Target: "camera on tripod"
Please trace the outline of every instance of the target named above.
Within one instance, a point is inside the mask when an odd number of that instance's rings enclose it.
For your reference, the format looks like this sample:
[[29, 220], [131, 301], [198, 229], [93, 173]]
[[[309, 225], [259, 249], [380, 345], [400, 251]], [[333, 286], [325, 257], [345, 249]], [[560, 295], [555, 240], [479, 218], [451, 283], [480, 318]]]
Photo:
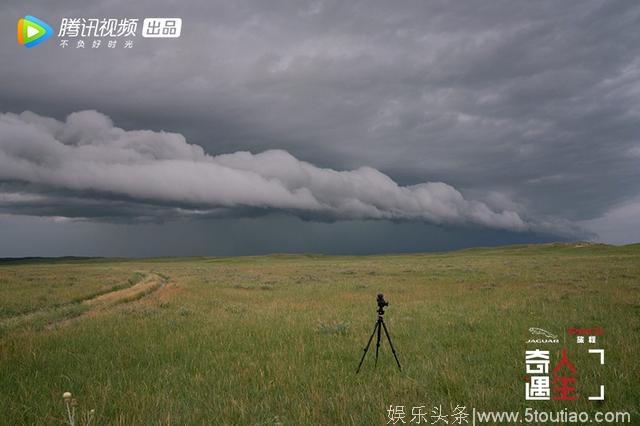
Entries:
[[375, 364], [377, 367], [378, 354], [381, 342], [381, 335], [383, 330], [388, 341], [399, 370], [402, 369], [386, 325], [383, 318], [384, 312], [384, 308], [390, 304], [384, 299], [384, 295], [382, 293], [378, 293], [376, 299], [378, 307], [377, 314], [378, 312], [378, 318], [373, 331], [363, 351], [363, 354], [355, 374], [358, 374], [361, 368], [368, 350], [371, 344], [373, 338], [377, 333]]
[[378, 293], [380, 294], [377, 294], [378, 314], [383, 315], [384, 313], [384, 307], [388, 306], [389, 304], [386, 300], [385, 302], [384, 296], [382, 293]]

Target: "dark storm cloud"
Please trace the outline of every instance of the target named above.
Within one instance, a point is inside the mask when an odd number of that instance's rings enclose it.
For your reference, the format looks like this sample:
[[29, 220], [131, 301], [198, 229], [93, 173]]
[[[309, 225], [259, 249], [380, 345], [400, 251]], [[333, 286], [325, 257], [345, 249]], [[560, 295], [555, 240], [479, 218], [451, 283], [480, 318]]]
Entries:
[[[426, 182], [444, 181], [469, 199], [480, 199], [491, 212], [513, 211], [527, 222], [542, 217], [564, 218], [565, 223], [597, 220], [599, 234], [607, 235], [608, 217], [640, 196], [640, 105], [640, 5], [633, 1], [502, 1], [466, 2], [434, 1], [392, 2], [284, 1], [184, 2], [177, 8], [172, 2], [127, 2], [111, 0], [89, 5], [84, 2], [42, 2], [26, 11], [22, 3], [11, 1], [0, 6], [1, 26], [13, 29], [17, 17], [29, 12], [57, 24], [62, 16], [181, 16], [184, 21], [184, 37], [174, 41], [137, 40], [134, 49], [96, 50], [60, 49], [52, 41], [33, 50], [17, 47], [9, 35], [1, 39], [0, 110], [18, 112], [29, 110], [63, 120], [71, 112], [91, 108], [105, 112], [124, 128], [177, 131], [210, 154], [285, 149], [294, 159], [337, 170], [355, 170], [370, 165], [404, 186]], [[626, 216], [630, 228], [638, 221]]]
[[258, 218], [224, 218], [213, 221], [198, 221], [179, 219], [163, 223], [119, 224], [43, 218], [0, 214], [0, 227], [3, 231], [3, 237], [0, 241], [0, 257], [85, 255], [90, 256], [139, 256], [240, 255], [263, 254], [278, 252], [303, 252], [349, 254], [365, 254], [399, 252], [419, 252], [449, 250], [465, 247], [550, 241], [550, 237], [537, 234], [505, 232], [491, 229], [447, 228], [415, 223], [393, 223], [382, 221], [343, 221], [332, 223], [304, 221], [294, 217], [279, 215], [269, 215]]
[[[246, 210], [276, 210], [318, 220], [375, 219], [419, 221], [448, 225], [473, 225], [515, 231], [552, 232], [571, 235], [577, 230], [569, 223], [523, 218], [516, 210], [503, 209], [495, 211], [482, 202], [466, 200], [455, 188], [440, 181], [401, 186], [379, 171], [369, 167], [346, 171], [321, 168], [299, 160], [282, 150], [271, 150], [256, 154], [240, 152], [215, 156], [208, 155], [200, 146], [187, 143], [181, 134], [143, 130], [127, 131], [114, 126], [110, 118], [98, 112], [89, 110], [70, 114], [64, 122], [27, 112], [17, 115], [12, 113], [0, 114], [0, 182], [7, 182], [0, 194], [0, 212], [49, 216], [95, 218], [129, 217], [173, 218], [182, 216], [209, 217], [236, 212], [239, 217]], [[158, 207], [152, 215], [149, 211], [154, 204]]]

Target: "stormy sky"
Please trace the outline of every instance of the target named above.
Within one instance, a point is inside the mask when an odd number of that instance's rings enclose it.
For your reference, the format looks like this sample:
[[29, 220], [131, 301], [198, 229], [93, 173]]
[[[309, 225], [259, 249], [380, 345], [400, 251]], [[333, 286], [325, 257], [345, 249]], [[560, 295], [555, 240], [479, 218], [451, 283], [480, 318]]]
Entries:
[[[445, 250], [469, 246], [584, 239], [620, 244], [640, 241], [640, 7], [635, 1], [480, 1], [476, 2], [276, 1], [101, 1], [19, 2], [11, 0], [0, 5], [0, 249], [0, 256], [67, 255], [150, 256], [159, 255], [227, 255], [284, 252], [369, 253]], [[58, 30], [62, 17], [112, 18], [182, 17], [182, 37], [174, 40], [133, 38], [133, 48], [78, 48], [60, 48], [58, 36], [28, 50], [15, 42], [16, 19], [27, 14], [38, 16]]]

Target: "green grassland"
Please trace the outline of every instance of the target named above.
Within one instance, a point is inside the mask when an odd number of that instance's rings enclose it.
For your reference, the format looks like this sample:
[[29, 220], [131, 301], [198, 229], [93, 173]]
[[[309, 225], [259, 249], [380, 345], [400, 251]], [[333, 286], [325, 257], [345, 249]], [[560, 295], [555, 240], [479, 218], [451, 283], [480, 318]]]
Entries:
[[[0, 262], [0, 424], [63, 424], [63, 391], [73, 392], [79, 412], [95, 409], [95, 424], [149, 425], [164, 424], [284, 424], [288, 425], [385, 424], [388, 405], [420, 406], [442, 405], [445, 414], [456, 404], [481, 410], [524, 410], [527, 406], [540, 410], [629, 411], [635, 423], [640, 424], [640, 245], [619, 247], [585, 244], [553, 244], [466, 250], [450, 253], [374, 256], [279, 255], [229, 258], [105, 259], [73, 259]], [[539, 327], [560, 335], [561, 344], [538, 345], [551, 350], [552, 366], [565, 346], [578, 370], [578, 401], [524, 401], [524, 355], [530, 327]], [[383, 342], [377, 369], [373, 368], [374, 350], [370, 350], [360, 375], [353, 374], [375, 322], [375, 295], [383, 291], [390, 302], [385, 318], [404, 369], [398, 372], [388, 346]], [[606, 364], [601, 366], [565, 330], [569, 327], [604, 327], [605, 333], [595, 347], [606, 349]], [[606, 386], [605, 402], [586, 400], [602, 383]]]

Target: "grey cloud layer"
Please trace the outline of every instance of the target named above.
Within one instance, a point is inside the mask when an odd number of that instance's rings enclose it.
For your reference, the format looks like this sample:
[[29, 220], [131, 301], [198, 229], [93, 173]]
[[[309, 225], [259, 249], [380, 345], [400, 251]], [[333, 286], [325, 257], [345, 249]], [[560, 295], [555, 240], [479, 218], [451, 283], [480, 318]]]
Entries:
[[[94, 111], [82, 111], [71, 114], [64, 122], [27, 112], [18, 115], [10, 113], [0, 115], [0, 182], [11, 183], [0, 195], [0, 203], [5, 211], [28, 212], [23, 206], [48, 205], [47, 215], [67, 216], [68, 204], [77, 205], [82, 212], [81, 202], [98, 204], [94, 210], [97, 217], [101, 198], [110, 206], [114, 199], [131, 207], [129, 214], [136, 216], [134, 203], [158, 204], [159, 208], [190, 214], [216, 214], [219, 210], [251, 208], [287, 211], [304, 217], [335, 220], [346, 219], [380, 219], [425, 221], [436, 224], [467, 224], [517, 231], [565, 231], [559, 225], [524, 220], [517, 211], [509, 210], [494, 210], [482, 202], [467, 200], [452, 186], [437, 181], [408, 186], [400, 186], [386, 175], [370, 167], [347, 171], [320, 168], [295, 158], [284, 150], [271, 150], [256, 154], [240, 152], [215, 156], [208, 155], [200, 146], [189, 144], [181, 134], [142, 130], [126, 131], [113, 125], [109, 117]], [[111, 209], [104, 209], [107, 217]]]
[[[0, 38], [0, 82], [0, 111], [32, 111], [62, 119], [72, 112], [89, 108], [105, 112], [124, 128], [176, 131], [211, 154], [241, 151], [262, 152], [280, 148], [315, 165], [336, 170], [358, 170], [368, 165], [397, 181], [399, 194], [418, 182], [446, 182], [470, 199], [482, 200], [491, 212], [514, 211], [527, 226], [560, 229], [572, 228], [571, 222], [583, 221], [606, 238], [607, 229], [640, 229], [639, 217], [625, 214], [623, 227], [614, 211], [640, 198], [640, 3], [633, 0], [526, 0], [457, 2], [444, 0], [402, 2], [367, 0], [338, 1], [186, 0], [180, 3], [160, 0], [82, 2], [78, 0], [34, 1], [27, 12], [22, 1], [10, 0], [0, 4], [0, 25], [12, 29], [18, 16], [28, 12], [56, 24], [64, 16], [181, 16], [185, 22], [182, 38], [170, 41], [136, 39], [134, 49], [59, 49], [52, 40], [36, 49], [18, 49], [12, 37]], [[198, 206], [142, 199], [110, 194], [110, 203], [60, 192], [45, 196], [65, 198], [68, 215], [74, 206], [80, 214], [126, 216], [135, 211], [146, 217], [179, 215]], [[305, 198], [286, 185], [279, 198], [282, 208], [326, 218], [336, 213], [283, 206]], [[42, 201], [22, 201], [18, 207], [25, 213], [47, 212]], [[469, 222], [474, 203], [460, 203], [457, 215]], [[307, 186], [318, 204], [335, 206], [333, 198], [325, 202]], [[6, 183], [5, 191], [17, 191], [16, 184]], [[538, 218], [547, 216], [565, 218], [565, 222]], [[371, 210], [365, 199], [357, 211]], [[388, 215], [388, 206], [372, 205]], [[256, 214], [248, 204], [242, 214]], [[404, 214], [414, 210], [402, 201]], [[341, 215], [346, 215], [349, 206], [341, 205]]]

